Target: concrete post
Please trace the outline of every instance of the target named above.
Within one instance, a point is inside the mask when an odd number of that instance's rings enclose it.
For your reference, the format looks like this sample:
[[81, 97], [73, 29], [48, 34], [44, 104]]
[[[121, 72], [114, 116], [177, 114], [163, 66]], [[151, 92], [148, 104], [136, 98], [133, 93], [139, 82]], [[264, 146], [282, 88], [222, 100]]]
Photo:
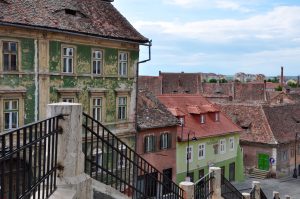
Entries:
[[[88, 199], [92, 198], [92, 180], [89, 176], [84, 173], [84, 155], [82, 151], [82, 105], [75, 103], [56, 103], [47, 105], [47, 116], [52, 117], [61, 114], [65, 114], [64, 119], [59, 120], [59, 125], [62, 129], [62, 134], [58, 134], [58, 147], [57, 154], [58, 158], [57, 162], [58, 166], [57, 177], [57, 184], [58, 190], [53, 194], [53, 198], [57, 198], [62, 197], [62, 198], [83, 199]], [[67, 196], [63, 194], [67, 192], [71, 193]]]
[[250, 199], [250, 194], [248, 193], [242, 193], [242, 194], [244, 198], [245, 199]]
[[288, 195], [285, 195], [285, 199], [290, 199], [292, 198]]
[[217, 167], [210, 167], [209, 170], [209, 172], [214, 172], [214, 179], [213, 177], [212, 182], [210, 186], [210, 192], [212, 188], [213, 192], [211, 199], [218, 199], [222, 198], [221, 195], [221, 168]]
[[260, 196], [260, 192], [261, 186], [259, 181], [253, 181], [252, 184], [252, 188], [256, 189], [255, 190], [255, 199], [260, 199], [261, 197]]
[[182, 182], [179, 184], [180, 188], [182, 188], [184, 191], [184, 199], [192, 199], [196, 198], [194, 196], [195, 184], [193, 182], [189, 182], [185, 181], [186, 182]]
[[279, 192], [275, 191], [273, 191], [273, 198], [276, 199], [280, 199], [280, 197]]

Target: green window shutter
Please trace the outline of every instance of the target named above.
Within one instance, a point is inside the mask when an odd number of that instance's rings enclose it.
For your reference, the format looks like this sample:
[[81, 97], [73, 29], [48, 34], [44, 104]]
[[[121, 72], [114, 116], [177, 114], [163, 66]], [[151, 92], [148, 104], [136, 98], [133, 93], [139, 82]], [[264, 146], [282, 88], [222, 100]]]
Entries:
[[163, 141], [163, 134], [161, 134], [160, 137], [160, 149], [162, 149]]
[[151, 151], [156, 151], [156, 137], [154, 136], [152, 136], [153, 139], [151, 140], [153, 141], [152, 144], [152, 148], [153, 150]]

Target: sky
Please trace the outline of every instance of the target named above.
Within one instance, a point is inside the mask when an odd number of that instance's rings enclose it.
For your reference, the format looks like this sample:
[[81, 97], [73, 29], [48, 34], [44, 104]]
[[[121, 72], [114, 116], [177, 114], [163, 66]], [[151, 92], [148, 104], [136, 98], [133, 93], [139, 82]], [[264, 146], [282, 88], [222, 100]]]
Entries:
[[[284, 74], [290, 76], [300, 75], [300, 0], [294, 0], [115, 0], [113, 4], [129, 21], [138, 31], [153, 42], [151, 61], [140, 65], [140, 75], [158, 75], [159, 71], [166, 72], [210, 72], [218, 74], [233, 75], [238, 72], [242, 72], [254, 74], [264, 74], [268, 76], [280, 75], [280, 67], [284, 65]], [[140, 60], [146, 59], [148, 55], [147, 47], [141, 46]]]

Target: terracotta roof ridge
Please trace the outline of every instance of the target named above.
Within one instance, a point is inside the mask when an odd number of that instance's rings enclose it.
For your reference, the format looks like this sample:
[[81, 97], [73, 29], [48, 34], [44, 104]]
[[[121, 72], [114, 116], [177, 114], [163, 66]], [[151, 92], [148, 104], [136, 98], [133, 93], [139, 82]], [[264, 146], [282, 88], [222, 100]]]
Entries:
[[269, 123], [268, 119], [266, 115], [263, 107], [265, 107], [261, 105], [260, 107], [260, 111], [262, 112], [263, 119], [266, 121], [267, 127], [269, 130], [271, 137], [272, 137], [275, 144], [278, 144], [278, 141], [275, 137], [273, 133], [272, 129]]

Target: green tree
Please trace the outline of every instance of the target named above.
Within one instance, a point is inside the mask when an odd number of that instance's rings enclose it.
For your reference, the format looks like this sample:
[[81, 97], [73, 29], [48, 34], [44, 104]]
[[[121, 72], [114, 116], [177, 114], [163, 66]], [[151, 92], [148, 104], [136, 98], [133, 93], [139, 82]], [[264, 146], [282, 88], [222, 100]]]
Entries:
[[228, 82], [225, 78], [221, 78], [223, 79], [220, 79], [220, 83], [227, 83]]
[[217, 83], [217, 80], [213, 78], [209, 80], [209, 83]]
[[279, 85], [279, 86], [275, 88], [275, 91], [282, 91], [282, 86]]

